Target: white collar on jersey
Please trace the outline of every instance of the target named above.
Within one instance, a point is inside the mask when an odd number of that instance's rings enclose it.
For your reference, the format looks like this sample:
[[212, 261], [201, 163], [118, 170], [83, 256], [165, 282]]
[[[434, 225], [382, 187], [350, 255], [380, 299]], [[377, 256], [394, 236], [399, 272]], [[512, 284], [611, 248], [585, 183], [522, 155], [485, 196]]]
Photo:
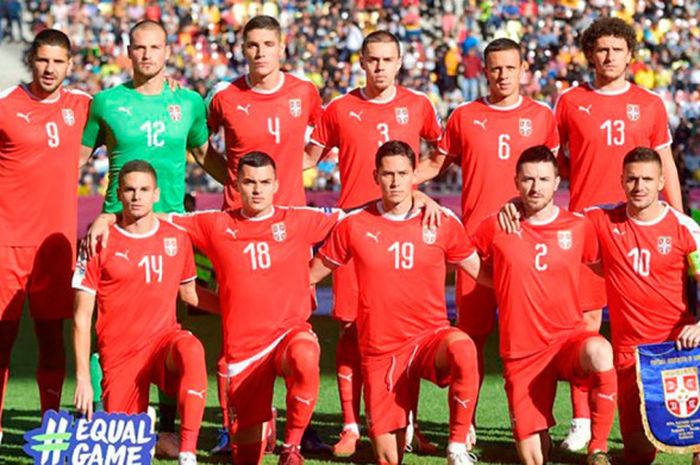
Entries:
[[160, 222], [156, 216], [154, 226], [151, 230], [147, 232], [142, 234], [132, 233], [127, 231], [119, 226], [120, 225], [115, 224], [115, 229], [122, 234], [127, 237], [135, 239], [141, 239], [150, 237], [156, 234], [159, 228]]
[[271, 94], [275, 93], [281, 89], [285, 81], [285, 73], [280, 71], [280, 78], [278, 84], [273, 88], [268, 90], [262, 89], [256, 89], [250, 80], [249, 74], [245, 74], [245, 81], [250, 90], [257, 93], [262, 94]]
[[383, 207], [383, 203], [380, 199], [376, 204], [377, 209], [382, 216], [382, 217], [387, 219], [391, 221], [404, 221], [412, 219], [421, 214], [421, 210], [410, 211], [406, 214], [402, 215], [399, 215], [388, 212], [385, 211]]
[[517, 102], [511, 105], [507, 106], [501, 106], [495, 105], [491, 103], [488, 97], [484, 97], [484, 103], [491, 108], [498, 111], [507, 111], [512, 110], [518, 108], [523, 102], [523, 98], [521, 94], [518, 98]]
[[386, 98], [382, 99], [371, 99], [367, 96], [365, 92], [365, 88], [360, 88], [360, 92], [363, 99], [369, 103], [378, 104], [385, 104], [393, 101], [397, 94], [397, 87], [398, 86], [394, 85], [390, 96]]
[[60, 90], [54, 98], [50, 99], [42, 99], [35, 95], [31, 92], [28, 85], [22, 83], [21, 87], [30, 97], [33, 100], [43, 104], [50, 104], [55, 103], [59, 101], [62, 95], [63, 89]]
[[670, 208], [666, 202], [662, 201], [658, 201], [664, 208], [662, 213], [656, 218], [651, 220], [645, 221], [636, 219], [630, 216], [629, 211], [626, 206], [626, 215], [629, 220], [636, 224], [640, 226], [652, 226], [657, 224], [663, 220], [669, 212]]
[[541, 220], [536, 220], [533, 218], [528, 219], [527, 222], [532, 225], [537, 226], [541, 226], [550, 224], [555, 221], [558, 217], [560, 212], [560, 208], [557, 206], [555, 206], [555, 210], [553, 215], [551, 217]]
[[595, 93], [606, 96], [615, 96], [623, 94], [627, 92], [631, 87], [631, 83], [627, 80], [622, 88], [614, 90], [605, 90], [596, 88], [593, 82], [589, 82], [590, 88], [594, 90]]
[[275, 209], [274, 205], [273, 205], [270, 212], [266, 214], [261, 216], [251, 217], [245, 214], [244, 210], [242, 209], [240, 210], [241, 216], [245, 219], [249, 221], [262, 221], [266, 220], [270, 218], [274, 215], [275, 211]]

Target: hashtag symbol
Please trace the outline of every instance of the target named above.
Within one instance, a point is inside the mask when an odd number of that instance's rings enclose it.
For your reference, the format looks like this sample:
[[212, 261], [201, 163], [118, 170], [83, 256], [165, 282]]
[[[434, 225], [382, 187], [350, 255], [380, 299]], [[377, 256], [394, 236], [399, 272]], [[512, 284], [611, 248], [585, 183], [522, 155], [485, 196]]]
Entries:
[[67, 412], [61, 412], [49, 411], [44, 415], [42, 427], [29, 432], [25, 436], [27, 443], [23, 449], [34, 458], [35, 465], [59, 465], [65, 462], [67, 451], [70, 447], [70, 440], [73, 436], [72, 427], [73, 420], [71, 415]]

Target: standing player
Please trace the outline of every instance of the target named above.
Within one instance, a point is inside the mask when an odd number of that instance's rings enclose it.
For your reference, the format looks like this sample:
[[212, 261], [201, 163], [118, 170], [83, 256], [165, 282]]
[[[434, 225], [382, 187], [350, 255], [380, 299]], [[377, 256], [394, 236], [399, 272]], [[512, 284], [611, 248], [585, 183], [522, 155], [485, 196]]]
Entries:
[[[672, 207], [682, 211], [680, 184], [671, 150], [671, 139], [665, 107], [659, 96], [631, 83], [626, 79], [627, 69], [636, 46], [636, 31], [619, 18], [601, 18], [582, 33], [581, 47], [594, 73], [593, 82], [572, 88], [562, 93], [556, 105], [555, 112], [563, 147], [560, 163], [567, 164], [570, 175], [570, 211], [581, 212], [592, 205], [616, 203], [624, 199], [624, 192], [619, 186], [617, 175], [622, 159], [634, 147], [650, 147], [658, 151], [661, 157], [666, 181], [664, 193]], [[580, 303], [589, 330], [598, 331], [601, 323], [602, 308], [606, 305], [604, 281], [585, 266], [582, 272]], [[582, 449], [590, 437], [590, 424], [586, 393], [574, 388], [572, 394], [574, 417], [569, 434], [561, 446], [571, 450]]]
[[200, 303], [195, 287], [196, 276], [191, 243], [185, 233], [155, 217], [153, 206], [159, 200], [156, 173], [151, 165], [141, 160], [132, 160], [124, 165], [118, 176], [118, 196], [124, 208], [119, 221], [114, 227], [109, 244], [88, 261], [79, 265], [73, 279], [73, 286], [77, 290], [74, 319], [74, 339], [77, 383], [74, 402], [77, 410], [87, 414], [88, 421], [92, 415], [93, 395], [89, 364], [92, 318], [95, 302], [98, 302], [97, 341], [103, 372], [103, 399], [106, 412], [132, 413], [146, 412], [151, 381], [173, 398], [177, 396], [181, 419], [179, 465], [196, 465], [196, 445], [205, 405], [207, 378], [203, 346], [190, 332], [181, 330], [176, 318], [175, 298], [178, 293], [186, 303], [216, 311], [217, 299]]
[[402, 460], [411, 410], [416, 406], [420, 379], [427, 379], [442, 387], [449, 386], [450, 427], [447, 462], [451, 465], [473, 464], [467, 440], [478, 388], [476, 352], [472, 341], [460, 330], [450, 327], [445, 304], [444, 283], [447, 262], [455, 264], [476, 277], [480, 263], [459, 220], [452, 215], [437, 229], [423, 226], [419, 212], [412, 211], [416, 156], [409, 144], [390, 140], [376, 151], [375, 178], [382, 192], [382, 200], [350, 215], [340, 223], [312, 263], [311, 270], [312, 282], [317, 282], [339, 266], [354, 260], [359, 286], [359, 302], [357, 322], [369, 433], [379, 465], [399, 464]]
[[587, 331], [578, 304], [577, 289], [581, 267], [575, 263], [592, 263], [598, 260], [598, 244], [594, 228], [586, 219], [555, 206], [552, 200], [559, 183], [556, 158], [546, 146], [535, 146], [524, 151], [517, 161], [515, 182], [524, 211], [525, 220], [515, 235], [499, 230], [496, 214], [482, 221], [473, 237], [481, 256], [493, 264], [494, 283], [499, 307], [500, 352], [504, 365], [505, 386], [516, 447], [522, 462], [529, 465], [546, 463], [551, 443], [548, 430], [555, 423], [552, 413], [558, 378], [590, 387], [592, 411], [592, 439], [588, 446], [588, 464], [608, 465], [607, 444], [615, 413], [616, 378], [610, 344], [596, 332]]
[[80, 139], [87, 117], [91, 98], [85, 93], [61, 88], [71, 66], [71, 45], [67, 35], [57, 30], [47, 29], [37, 34], [28, 52], [33, 81], [27, 85], [15, 86], [0, 92], [0, 184], [3, 194], [0, 198], [0, 317], [0, 415], [8, 381], [11, 351], [18, 332], [22, 310], [27, 297], [37, 337], [39, 356], [37, 375], [42, 413], [49, 409], [59, 409], [65, 370], [65, 357], [62, 326], [63, 319], [72, 317], [72, 293], [70, 279], [74, 263], [77, 219], [77, 186], [80, 158]]
[[283, 376], [287, 387], [287, 420], [285, 436], [279, 461], [281, 465], [303, 464], [300, 448], [303, 433], [311, 418], [318, 394], [320, 379], [319, 359], [320, 349], [316, 337], [307, 321], [310, 315], [308, 262], [311, 246], [325, 238], [337, 220], [337, 215], [327, 215], [321, 211], [303, 207], [273, 207], [273, 197], [279, 187], [273, 159], [262, 152], [253, 152], [242, 157], [237, 164], [236, 184], [242, 208], [220, 212], [205, 212], [181, 216], [172, 214], [172, 221], [188, 232], [194, 244], [209, 257], [219, 278], [227, 391], [226, 392], [233, 459], [237, 465], [255, 465], [261, 462], [264, 448], [263, 424], [270, 420], [275, 377]]
[[[380, 192], [373, 179], [374, 162], [373, 157], [378, 147], [391, 139], [407, 142], [416, 153], [420, 153], [421, 139], [433, 145], [440, 136], [441, 129], [436, 110], [426, 95], [395, 84], [402, 60], [399, 40], [392, 33], [380, 30], [368, 35], [363, 41], [360, 64], [366, 73], [367, 84], [333, 100], [326, 108], [323, 117], [313, 132], [307, 149], [308, 157], [307, 164], [315, 164], [325, 152], [337, 146], [340, 172], [341, 190], [338, 206], [344, 209], [356, 208], [379, 197]], [[358, 287], [353, 260], [335, 271], [333, 279], [334, 306], [333, 315], [343, 326], [337, 349], [336, 370], [344, 424], [340, 441], [333, 447], [336, 455], [350, 455], [354, 453], [359, 437], [359, 414], [362, 383], [355, 321], [358, 304]], [[428, 448], [436, 449], [416, 431], [420, 451], [428, 452]]]
[[[519, 43], [503, 38], [492, 41], [484, 50], [485, 62], [484, 70], [489, 82], [489, 97], [460, 105], [449, 118], [437, 152], [431, 158], [421, 163], [418, 170], [418, 182], [423, 182], [436, 176], [445, 165], [453, 160], [461, 160], [463, 182], [462, 201], [462, 219], [468, 233], [473, 234], [479, 224], [489, 215], [497, 212], [501, 205], [516, 195], [517, 191], [512, 186], [510, 174], [514, 172], [518, 154], [528, 147], [543, 144], [556, 152], [560, 143], [553, 115], [548, 107], [520, 94], [520, 82], [524, 67]], [[465, 274], [458, 272], [457, 291], [458, 315], [458, 327], [465, 331], [475, 342], [479, 359], [480, 381], [484, 375], [483, 349], [488, 335], [493, 329], [496, 319], [496, 298], [493, 290], [479, 285]]]

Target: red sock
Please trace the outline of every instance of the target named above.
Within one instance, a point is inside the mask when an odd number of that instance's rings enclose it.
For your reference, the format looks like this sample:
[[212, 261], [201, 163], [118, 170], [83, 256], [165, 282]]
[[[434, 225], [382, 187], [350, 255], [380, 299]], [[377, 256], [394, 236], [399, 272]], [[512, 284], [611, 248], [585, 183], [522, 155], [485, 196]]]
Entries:
[[[4, 402], [5, 394], [7, 387], [9, 376], [9, 368], [12, 348], [19, 330], [19, 321], [15, 322], [0, 322], [0, 419], [1, 419]], [[0, 432], [2, 431], [2, 427], [0, 423]]]
[[206, 401], [207, 379], [204, 350], [201, 343], [196, 337], [190, 335], [176, 340], [172, 349], [177, 371], [179, 376], [179, 387], [177, 396], [178, 408], [181, 420], [180, 429], [180, 452], [189, 452], [196, 453], [198, 437], [202, 421]]
[[310, 421], [318, 395], [320, 384], [320, 369], [319, 364], [320, 350], [317, 342], [307, 339], [298, 339], [291, 342], [286, 350], [286, 360], [291, 369], [291, 375], [284, 377], [287, 389], [286, 403], [287, 409], [287, 417], [284, 443], [288, 445], [300, 445], [303, 433]]
[[228, 366], [223, 353], [217, 362], [217, 388], [219, 404], [221, 408], [223, 427], [227, 429], [229, 428], [228, 393]]
[[590, 391], [591, 421], [591, 434], [592, 438], [588, 447], [588, 453], [598, 450], [606, 452], [608, 449], [608, 439], [613, 424], [616, 406], [617, 384], [616, 370], [612, 369], [604, 372], [595, 372], [591, 374], [592, 385]]
[[356, 324], [352, 324], [345, 329], [338, 340], [336, 356], [337, 381], [342, 413], [343, 421], [345, 425], [354, 424], [359, 424], [362, 381], [362, 377]]
[[63, 338], [63, 320], [35, 320], [34, 325], [39, 351], [39, 357], [36, 375], [39, 391], [42, 416], [48, 409], [59, 410], [63, 384], [65, 376], [65, 350]]
[[590, 418], [591, 414], [589, 404], [589, 389], [585, 386], [579, 386], [572, 384], [570, 386], [570, 391], [573, 414], [573, 418]]
[[262, 460], [264, 453], [263, 441], [250, 444], [240, 444], [232, 443], [231, 447], [233, 462], [236, 465], [258, 465]]
[[466, 443], [475, 408], [479, 387], [477, 377], [477, 356], [475, 346], [471, 339], [462, 339], [451, 342], [447, 349], [447, 356], [450, 367], [450, 381], [449, 392], [450, 423], [449, 442]]

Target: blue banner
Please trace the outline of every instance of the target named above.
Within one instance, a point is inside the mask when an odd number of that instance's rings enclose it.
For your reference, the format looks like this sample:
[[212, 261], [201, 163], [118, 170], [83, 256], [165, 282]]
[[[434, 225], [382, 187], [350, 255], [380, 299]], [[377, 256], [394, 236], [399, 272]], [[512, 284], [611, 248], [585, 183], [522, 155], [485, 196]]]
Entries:
[[700, 363], [700, 348], [689, 350], [676, 350], [674, 341], [656, 344], [642, 345], [637, 348], [637, 378], [641, 399], [641, 410], [646, 436], [660, 450], [675, 453], [700, 452], [700, 385], [698, 374]]

